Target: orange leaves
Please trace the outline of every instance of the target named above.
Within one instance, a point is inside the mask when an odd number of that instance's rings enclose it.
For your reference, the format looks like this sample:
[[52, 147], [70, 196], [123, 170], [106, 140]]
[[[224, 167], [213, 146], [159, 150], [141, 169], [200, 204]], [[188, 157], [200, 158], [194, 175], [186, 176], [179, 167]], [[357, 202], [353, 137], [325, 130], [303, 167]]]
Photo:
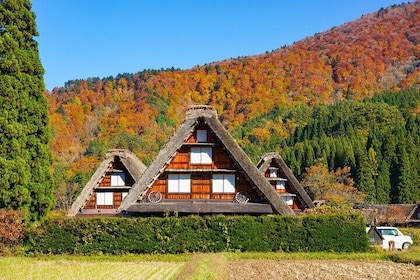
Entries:
[[[269, 113], [274, 108], [283, 108], [305, 104], [309, 105], [338, 102], [348, 98], [357, 100], [384, 90], [395, 90], [420, 84], [420, 71], [417, 64], [420, 56], [419, 33], [420, 4], [416, 2], [387, 9], [379, 16], [375, 13], [300, 41], [296, 44], [267, 53], [250, 57], [243, 57], [208, 64], [183, 71], [174, 69], [160, 70], [151, 70], [99, 80], [74, 81], [66, 84], [66, 88], [57, 88], [49, 95], [50, 121], [54, 134], [52, 145], [56, 156], [70, 162], [80, 159], [93, 139], [98, 139], [105, 143], [123, 133], [141, 138], [146, 149], [141, 156], [151, 159], [159, 144], [164, 143], [175, 127], [183, 120], [187, 106], [193, 104], [214, 105], [222, 121], [230, 130], [253, 118]], [[260, 144], [267, 140], [272, 132], [285, 138], [296, 130], [297, 123], [289, 118], [285, 123], [281, 121], [263, 124], [252, 132]], [[340, 190], [342, 186], [332, 180], [329, 184]], [[350, 193], [348, 183], [340, 193]], [[338, 201], [335, 193], [331, 193], [331, 201]], [[325, 178], [333, 176], [327, 172]], [[419, 109], [412, 112], [418, 114]]]
[[354, 186], [354, 181], [350, 176], [350, 167], [338, 168], [335, 172], [333, 171], [329, 172], [326, 166], [323, 163], [319, 162], [317, 164], [306, 168], [306, 172], [303, 176], [302, 185], [309, 190], [312, 195], [314, 200], [325, 200], [327, 205], [336, 206], [353, 205], [362, 202], [366, 195], [358, 191]]
[[271, 135], [269, 131], [266, 127], [258, 127], [260, 128], [256, 128], [253, 130], [253, 134], [257, 140], [257, 143], [262, 143], [267, 142], [270, 138]]

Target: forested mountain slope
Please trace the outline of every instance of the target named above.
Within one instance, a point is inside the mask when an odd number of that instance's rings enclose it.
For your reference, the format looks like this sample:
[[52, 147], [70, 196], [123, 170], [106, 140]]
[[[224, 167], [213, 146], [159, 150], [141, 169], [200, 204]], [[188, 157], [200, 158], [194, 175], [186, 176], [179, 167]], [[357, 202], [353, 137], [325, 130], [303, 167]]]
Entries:
[[[170, 69], [162, 70], [147, 70], [132, 74], [121, 74], [114, 77], [70, 81], [62, 88], [56, 88], [49, 94], [50, 118], [54, 133], [53, 143], [56, 177], [60, 190], [79, 188], [107, 148], [120, 147], [132, 150], [146, 163], [150, 163], [153, 157], [184, 118], [185, 108], [191, 104], [206, 104], [215, 106], [223, 123], [232, 131], [247, 122], [285, 108], [306, 108], [318, 104], [339, 104], [345, 100], [361, 100], [384, 91], [394, 92], [408, 88], [415, 90], [420, 81], [420, 1], [386, 8], [349, 23], [344, 24], [295, 43], [261, 55], [237, 58], [195, 67], [187, 70]], [[290, 126], [274, 123], [278, 137], [289, 138], [299, 132], [290, 124], [302, 117], [297, 113], [294, 119], [288, 119]], [[292, 164], [299, 174], [305, 171], [300, 166]], [[325, 135], [331, 137], [326, 130]]]
[[366, 194], [368, 201], [376, 203], [413, 203], [420, 200], [420, 92], [417, 88], [400, 92], [379, 94], [361, 101], [348, 100], [332, 105], [299, 106], [297, 107], [273, 109], [269, 114], [256, 118], [232, 131], [233, 135], [251, 158], [255, 161], [259, 156], [268, 151], [275, 151], [279, 152], [300, 180], [307, 168], [320, 162], [328, 166], [328, 170], [336, 170], [348, 166], [358, 189]]

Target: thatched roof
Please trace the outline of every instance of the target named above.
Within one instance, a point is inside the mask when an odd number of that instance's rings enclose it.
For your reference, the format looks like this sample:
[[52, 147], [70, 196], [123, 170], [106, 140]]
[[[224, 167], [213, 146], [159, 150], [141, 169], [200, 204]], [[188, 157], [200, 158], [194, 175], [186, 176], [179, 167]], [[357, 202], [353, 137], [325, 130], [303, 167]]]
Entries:
[[274, 160], [276, 167], [280, 168], [282, 172], [285, 176], [289, 183], [288, 186], [292, 187], [292, 192], [296, 195], [299, 200], [309, 208], [314, 208], [315, 206], [313, 202], [307, 193], [304, 189], [300, 184], [294, 175], [280, 155], [274, 152], [272, 153], [268, 153], [263, 156], [258, 163], [257, 167], [262, 174], [266, 171], [270, 163]]
[[235, 164], [256, 191], [269, 202], [274, 212], [286, 215], [294, 215], [294, 213], [286, 204], [263, 176], [245, 153], [233, 138], [227, 131], [218, 119], [216, 112], [211, 106], [190, 106], [186, 114], [186, 118], [166, 145], [160, 152], [152, 163], [140, 179], [133, 187], [119, 208], [120, 212], [126, 210], [133, 204], [142, 197], [164, 171], [172, 159], [190, 136], [194, 132], [199, 120], [203, 120], [204, 122], [219, 140]]
[[420, 221], [420, 217], [415, 215], [416, 212], [418, 216], [420, 212], [419, 210], [420, 204], [420, 203], [418, 200], [415, 205], [412, 209], [408, 215], [406, 219], [407, 222], [415, 222], [419, 223]]
[[385, 204], [381, 205], [368, 205], [358, 209], [364, 214], [367, 225], [403, 225], [407, 223], [407, 222], [411, 222], [410, 218], [414, 212], [417, 204]]
[[112, 163], [116, 160], [117, 156], [130, 174], [136, 183], [138, 181], [143, 173], [147, 168], [134, 154], [127, 150], [119, 149], [112, 149], [107, 152], [105, 158], [102, 162], [89, 181], [85, 186], [73, 204], [69, 211], [68, 216], [75, 216], [79, 211], [89, 200], [95, 189], [105, 175], [108, 170], [112, 167]]

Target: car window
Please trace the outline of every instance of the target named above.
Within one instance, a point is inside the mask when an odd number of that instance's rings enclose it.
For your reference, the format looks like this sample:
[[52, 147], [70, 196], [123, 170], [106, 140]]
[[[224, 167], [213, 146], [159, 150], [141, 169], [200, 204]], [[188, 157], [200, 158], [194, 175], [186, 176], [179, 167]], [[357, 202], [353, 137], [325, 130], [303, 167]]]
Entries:
[[381, 229], [380, 231], [381, 235], [393, 236], [397, 236], [399, 235], [397, 230], [395, 229]]

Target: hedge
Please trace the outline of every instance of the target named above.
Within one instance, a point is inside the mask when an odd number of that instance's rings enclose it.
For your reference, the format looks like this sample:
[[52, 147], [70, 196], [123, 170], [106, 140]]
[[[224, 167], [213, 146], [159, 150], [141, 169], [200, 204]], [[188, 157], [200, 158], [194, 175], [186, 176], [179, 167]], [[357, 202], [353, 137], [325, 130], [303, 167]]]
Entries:
[[173, 254], [187, 252], [257, 251], [263, 252], [276, 251], [294, 252], [299, 251], [365, 252], [368, 248], [368, 238], [366, 234], [363, 217], [359, 214], [352, 214], [316, 215], [308, 215], [297, 217], [275, 216], [207, 216], [131, 218], [75, 218], [53, 219], [47, 220], [27, 232], [25, 244], [29, 253], [56, 254], [115, 254], [138, 253], [168, 253]]

